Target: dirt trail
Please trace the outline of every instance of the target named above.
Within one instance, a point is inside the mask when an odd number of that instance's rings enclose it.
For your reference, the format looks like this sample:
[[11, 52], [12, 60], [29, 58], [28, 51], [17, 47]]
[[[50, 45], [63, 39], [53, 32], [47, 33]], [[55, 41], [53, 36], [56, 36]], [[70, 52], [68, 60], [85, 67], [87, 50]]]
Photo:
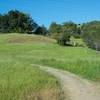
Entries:
[[[65, 98], [65, 100], [100, 100], [100, 88], [98, 88], [96, 87], [98, 86], [93, 83], [87, 80], [80, 78], [80, 77], [73, 74], [69, 72], [60, 70], [53, 68], [49, 67], [45, 67], [38, 65], [37, 66], [39, 67], [43, 70], [47, 72], [52, 75], [53, 75], [57, 78], [59, 79], [61, 85], [64, 92]], [[69, 97], [70, 99], [67, 98]]]

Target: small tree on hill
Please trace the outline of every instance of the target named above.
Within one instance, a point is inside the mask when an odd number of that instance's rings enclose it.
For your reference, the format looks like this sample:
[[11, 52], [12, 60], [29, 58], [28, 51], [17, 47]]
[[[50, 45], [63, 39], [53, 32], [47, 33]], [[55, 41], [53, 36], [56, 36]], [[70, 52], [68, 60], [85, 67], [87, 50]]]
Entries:
[[68, 31], [61, 33], [58, 38], [57, 41], [58, 44], [63, 46], [71, 44], [70, 43], [70, 37], [71, 37]]

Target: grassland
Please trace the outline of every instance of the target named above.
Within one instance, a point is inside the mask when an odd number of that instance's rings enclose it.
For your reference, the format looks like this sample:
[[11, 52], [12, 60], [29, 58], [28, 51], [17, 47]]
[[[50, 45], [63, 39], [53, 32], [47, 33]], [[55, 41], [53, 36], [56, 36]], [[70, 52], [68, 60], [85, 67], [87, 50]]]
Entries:
[[[32, 62], [32, 55], [33, 57], [35, 56], [30, 54], [30, 55], [26, 57], [26, 55], [33, 50], [34, 50], [34, 48], [31, 43], [30, 45], [29, 43], [31, 40], [31, 39], [26, 37], [26, 39], [24, 35], [13, 34], [15, 35], [0, 35], [0, 100], [51, 100], [51, 96], [52, 98], [52, 100], [60, 100], [60, 94], [61, 90], [60, 89], [60, 85], [55, 77], [51, 76], [44, 72], [40, 70], [35, 66], [31, 65], [30, 60], [30, 58]], [[26, 42], [28, 44], [25, 44], [25, 40]], [[36, 39], [36, 37], [34, 35], [35, 39]], [[34, 41], [35, 42], [37, 40], [34, 40]], [[40, 39], [39, 41], [41, 42]], [[21, 43], [16, 43], [19, 42]], [[37, 38], [38, 39], [38, 36]]]
[[60, 91], [60, 87], [58, 81], [53, 77], [44, 72], [39, 70], [37, 67], [32, 65], [33, 64], [38, 64], [42, 65], [49, 66], [69, 71], [79, 75], [87, 79], [95, 81], [100, 82], [100, 52], [95, 51], [87, 48], [88, 47], [63, 47], [56, 44], [55, 40], [50, 39], [45, 37], [32, 35], [22, 34], [8, 34], [4, 35], [0, 35], [0, 99], [3, 100], [33, 100], [34, 97], [34, 100], [50, 100], [45, 97], [49, 97], [48, 98], [52, 96], [52, 100], [58, 100]]

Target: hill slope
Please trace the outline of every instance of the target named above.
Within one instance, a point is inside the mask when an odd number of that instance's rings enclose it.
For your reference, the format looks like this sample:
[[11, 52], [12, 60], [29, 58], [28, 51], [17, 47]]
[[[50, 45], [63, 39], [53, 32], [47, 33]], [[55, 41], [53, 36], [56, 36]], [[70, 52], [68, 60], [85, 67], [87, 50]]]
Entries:
[[[6, 56], [6, 51], [10, 53], [12, 54], [10, 55], [16, 55], [17, 59], [20, 61], [24, 61], [24, 60], [29, 62], [30, 64], [34, 63], [38, 64], [47, 65], [62, 69], [70, 71], [76, 74], [78, 74], [88, 79], [96, 81], [100, 81], [100, 52], [97, 52], [93, 50], [89, 49], [85, 47], [64, 47], [60, 46], [55, 43], [55, 40], [47, 38], [47, 37], [33, 35], [21, 34], [10, 34], [6, 35], [1, 35], [0, 37], [0, 41], [1, 45], [0, 46], [0, 54], [3, 54], [3, 52]], [[16, 43], [16, 39], [18, 40]]]
[[[50, 100], [51, 96], [52, 98], [52, 100], [60, 100], [60, 93], [61, 95], [60, 85], [55, 77], [52, 76], [47, 74], [46, 72], [39, 70], [36, 66], [32, 66], [30, 62], [30, 58], [32, 61], [32, 57], [33, 55], [29, 54], [31, 55], [27, 54], [35, 48], [31, 45], [33, 45], [36, 43], [38, 37], [38, 39], [41, 37], [27, 35], [13, 34], [8, 34], [4, 35], [0, 35], [0, 100], [41, 100]], [[17, 39], [19, 41], [14, 41]], [[45, 38], [43, 41], [45, 40], [46, 42]], [[32, 40], [29, 39], [31, 38]], [[34, 40], [35, 38], [36, 40]], [[40, 42], [41, 44], [41, 41]]]
[[60, 89], [60, 85], [55, 77], [53, 77], [42, 71], [41, 71], [34, 66], [33, 68], [32, 64], [46, 65], [60, 69], [66, 70], [81, 76], [81, 77], [98, 82], [100, 82], [100, 52], [97, 52], [93, 50], [89, 49], [85, 47], [64, 47], [60, 46], [55, 43], [55, 40], [47, 38], [47, 37], [33, 35], [21, 34], [6, 34], [4, 35], [0, 35], [0, 84], [0, 98], [2, 98], [2, 100], [12, 100], [12, 98], [15, 100], [26, 100], [22, 98], [24, 97], [28, 98], [26, 97], [37, 98], [42, 98], [44, 99], [42, 100], [47, 100], [47, 98], [43, 98], [44, 97], [48, 97], [45, 95], [49, 95], [48, 98], [52, 96], [53, 95], [54, 100], [59, 100], [61, 96], [59, 94], [61, 93]]

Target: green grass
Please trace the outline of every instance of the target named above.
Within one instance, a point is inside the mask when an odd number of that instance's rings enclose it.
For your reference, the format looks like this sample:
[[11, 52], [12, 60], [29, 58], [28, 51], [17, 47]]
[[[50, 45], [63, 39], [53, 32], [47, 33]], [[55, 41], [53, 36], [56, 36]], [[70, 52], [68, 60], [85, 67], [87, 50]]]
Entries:
[[[100, 52], [97, 52], [93, 50], [87, 48], [81, 47], [66, 47], [58, 46], [55, 42], [55, 41], [47, 38], [41, 37], [43, 36], [27, 35], [23, 35], [14, 34], [10, 35], [2, 35], [0, 40], [4, 41], [3, 45], [0, 46], [2, 46], [0, 50], [0, 54], [6, 57], [7, 54], [13, 57], [14, 55], [16, 59], [21, 62], [26, 62], [26, 61], [31, 64], [33, 63], [45, 65], [62, 69], [67, 70], [80, 75], [88, 79], [96, 81], [100, 81]], [[20, 41], [10, 42], [8, 42], [14, 40], [14, 39], [16, 40], [16, 39]], [[30, 36], [32, 38], [31, 41], [28, 42], [27, 40], [30, 40]], [[21, 38], [24, 37], [24, 40]], [[80, 39], [79, 41], [82, 43]], [[8, 57], [7, 57], [8, 59], [10, 58]], [[26, 42], [25, 40], [26, 38]], [[5, 47], [4, 45], [5, 43]], [[6, 51], [6, 55], [5, 53]]]
[[[42, 97], [46, 97], [48, 96], [45, 96], [49, 94], [48, 98], [49, 97], [53, 94], [57, 97], [53, 97], [55, 98], [59, 97], [60, 90], [59, 89], [60, 87], [58, 81], [53, 77], [44, 72], [39, 70], [36, 66], [32, 66], [32, 64], [38, 64], [57, 68], [65, 70], [67, 70], [87, 79], [92, 80], [98, 82], [100, 82], [100, 52], [95, 51], [87, 48], [88, 47], [63, 47], [56, 44], [55, 40], [50, 39], [45, 37], [32, 35], [22, 34], [8, 34], [6, 35], [0, 35], [0, 100], [29, 100], [26, 98], [32, 98], [31, 100], [37, 96], [39, 98], [39, 96]], [[40, 100], [41, 99], [36, 99], [36, 100]], [[44, 95], [44, 96], [41, 95], [45, 94]], [[45, 100], [45, 98], [42, 99]], [[47, 92], [42, 92], [45, 91]], [[51, 93], [54, 92], [56, 93]]]
[[[31, 65], [30, 60], [33, 55], [28, 55], [28, 51], [29, 52], [35, 48], [31, 46], [33, 45], [26, 42], [29, 44], [23, 44], [21, 39], [21, 44], [19, 40], [18, 43], [14, 43], [10, 42], [12, 38], [12, 40], [16, 37], [17, 39], [17, 37], [22, 39], [24, 35], [20, 35], [16, 34], [13, 35], [0, 35], [0, 100], [48, 100], [46, 99], [50, 100], [52, 96], [52, 99], [55, 100], [60, 100], [60, 94], [61, 90], [60, 89], [60, 85], [55, 77], [52, 76], [47, 74], [46, 72], [40, 70], [35, 66]], [[26, 56], [27, 54], [27, 58]]]

